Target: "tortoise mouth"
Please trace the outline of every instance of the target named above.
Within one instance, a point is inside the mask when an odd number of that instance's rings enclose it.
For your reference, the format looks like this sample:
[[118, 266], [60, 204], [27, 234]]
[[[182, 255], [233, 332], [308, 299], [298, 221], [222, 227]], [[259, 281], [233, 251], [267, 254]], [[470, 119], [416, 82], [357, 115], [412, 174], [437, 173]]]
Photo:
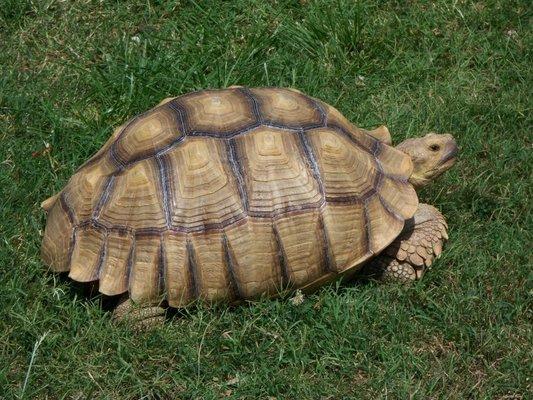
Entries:
[[456, 162], [459, 151], [457, 144], [454, 142], [448, 146], [446, 146], [450, 148], [446, 150], [448, 150], [442, 159], [439, 165], [442, 167], [446, 167], [448, 168], [452, 166]]
[[456, 163], [457, 159], [456, 157], [448, 157], [439, 164], [438, 169], [439, 169], [444, 172], [450, 168]]

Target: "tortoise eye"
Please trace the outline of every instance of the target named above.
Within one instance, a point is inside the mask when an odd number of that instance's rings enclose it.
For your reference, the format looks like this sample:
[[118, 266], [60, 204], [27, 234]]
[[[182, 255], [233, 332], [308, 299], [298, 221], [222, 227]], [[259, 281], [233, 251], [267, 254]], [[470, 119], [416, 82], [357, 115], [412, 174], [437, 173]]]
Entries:
[[435, 152], [440, 150], [440, 146], [437, 144], [431, 144], [429, 148], [430, 150]]

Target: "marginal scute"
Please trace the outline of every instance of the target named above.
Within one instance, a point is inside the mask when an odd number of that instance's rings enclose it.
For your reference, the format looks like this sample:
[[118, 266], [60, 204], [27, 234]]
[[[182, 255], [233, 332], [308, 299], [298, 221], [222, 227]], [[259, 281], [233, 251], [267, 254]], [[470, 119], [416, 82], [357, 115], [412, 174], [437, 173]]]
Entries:
[[354, 125], [340, 113], [337, 109], [332, 106], [322, 102], [320, 103], [325, 111], [327, 120], [327, 126], [332, 129], [339, 130], [346, 134], [355, 142], [368, 149], [372, 149], [375, 145], [377, 139], [371, 136], [368, 131], [360, 128]]
[[402, 180], [407, 181], [413, 170], [413, 166], [411, 158], [406, 154], [395, 148], [385, 144], [380, 147], [380, 152], [377, 158], [379, 161], [384, 173], [389, 176]]
[[159, 236], [154, 235], [136, 236], [135, 243], [129, 275], [129, 291], [131, 299], [136, 302], [158, 301], [163, 289], [161, 280], [164, 276], [163, 265], [161, 257], [161, 240]]
[[391, 213], [383, 204], [378, 196], [374, 196], [365, 203], [366, 212], [366, 217], [368, 225], [368, 230], [370, 249], [375, 255], [382, 250], [392, 242], [399, 234], [403, 230], [404, 221]]
[[134, 240], [131, 234], [123, 232], [110, 232], [108, 234], [105, 255], [99, 277], [99, 289], [101, 293], [111, 296], [125, 293], [128, 289], [129, 269], [133, 254], [134, 246]]
[[294, 215], [289, 215], [278, 219], [274, 223], [282, 244], [285, 261], [288, 284], [299, 287], [320, 277], [328, 267], [327, 264], [327, 243], [324, 243], [325, 239], [319, 222], [320, 214], [320, 210], [311, 210], [311, 211]]
[[258, 88], [250, 90], [259, 103], [262, 117], [262, 122], [291, 129], [304, 129], [323, 125], [323, 116], [320, 109], [309, 97], [290, 89], [268, 88]]
[[418, 199], [415, 190], [409, 183], [388, 178], [383, 178], [379, 194], [387, 207], [393, 212], [404, 220], [412, 217], [418, 208]]
[[392, 145], [392, 139], [389, 131], [387, 127], [383, 125], [380, 126], [370, 131], [366, 131], [366, 133], [381, 142], [388, 145]]
[[109, 180], [115, 170], [115, 166], [108, 154], [99, 160], [98, 162], [88, 165], [74, 174], [69, 181], [62, 193], [66, 201], [72, 209], [76, 221], [83, 221], [91, 218], [94, 211], [99, 203], [101, 198], [109, 183]]
[[106, 238], [104, 232], [90, 227], [76, 229], [75, 236], [74, 247], [71, 258], [71, 264], [69, 277], [78, 282], [91, 282], [97, 280], [100, 268], [102, 264], [103, 256], [105, 254]]
[[332, 257], [332, 263], [339, 272], [359, 264], [363, 260], [369, 257], [369, 244], [366, 238], [366, 231], [364, 213], [364, 206], [362, 203], [348, 204], [342, 204], [328, 203], [323, 212], [323, 218], [325, 229], [328, 235], [328, 240]]
[[258, 122], [255, 114], [254, 114], [252, 102], [238, 89], [226, 89], [213, 91], [208, 90], [189, 94], [177, 99], [173, 102], [175, 106], [183, 112], [183, 116], [186, 129], [188, 135], [210, 134], [219, 137], [226, 137], [241, 131], [252, 126]]
[[49, 212], [55, 204], [56, 202], [59, 198], [61, 193], [58, 193], [54, 195], [41, 202], [41, 207], [44, 211]]
[[231, 299], [233, 295], [230, 280], [229, 272], [225, 260], [225, 256], [223, 247], [222, 232], [214, 232], [209, 234], [201, 234], [191, 235], [190, 240], [196, 255], [196, 266], [201, 299], [209, 301], [215, 301], [223, 299]]
[[188, 257], [186, 245], [188, 241], [185, 234], [168, 231], [162, 235], [162, 241], [165, 289], [165, 295], [170, 306], [175, 307], [181, 307], [191, 302], [194, 298], [194, 291], [192, 286], [192, 282], [188, 265]]
[[59, 199], [48, 212], [48, 222], [46, 226], [41, 248], [41, 256], [44, 262], [55, 272], [64, 272], [70, 270], [69, 259], [69, 251], [71, 243], [73, 225], [70, 220], [67, 211], [64, 210]]
[[252, 298], [267, 294], [275, 294], [282, 289], [282, 275], [279, 255], [272, 227], [272, 220], [250, 218], [245, 224], [229, 227], [225, 230], [229, 248], [232, 253], [234, 262], [233, 267], [235, 278], [239, 283], [241, 293], [244, 298]]

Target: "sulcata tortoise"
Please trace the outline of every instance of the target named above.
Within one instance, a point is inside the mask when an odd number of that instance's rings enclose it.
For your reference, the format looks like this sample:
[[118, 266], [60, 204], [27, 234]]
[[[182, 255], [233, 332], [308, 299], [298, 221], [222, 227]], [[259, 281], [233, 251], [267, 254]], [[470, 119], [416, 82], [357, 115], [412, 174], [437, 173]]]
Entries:
[[77, 282], [96, 282], [102, 294], [123, 297], [114, 314], [119, 318], [136, 316], [138, 324], [163, 320], [163, 305], [180, 308], [197, 300], [234, 302], [278, 294], [288, 289], [310, 290], [343, 275], [351, 275], [364, 267], [388, 279], [407, 280], [418, 279], [441, 251], [447, 227], [442, 215], [432, 206], [419, 203], [415, 189], [428, 183], [454, 164], [458, 149], [452, 135], [429, 134], [392, 147], [389, 132], [384, 126], [368, 132], [353, 125], [333, 107], [293, 89], [232, 87], [221, 90], [204, 90], [165, 100], [117, 129], [101, 150], [77, 170], [63, 190], [41, 204], [48, 214], [42, 247], [42, 259], [54, 271], [67, 272]]

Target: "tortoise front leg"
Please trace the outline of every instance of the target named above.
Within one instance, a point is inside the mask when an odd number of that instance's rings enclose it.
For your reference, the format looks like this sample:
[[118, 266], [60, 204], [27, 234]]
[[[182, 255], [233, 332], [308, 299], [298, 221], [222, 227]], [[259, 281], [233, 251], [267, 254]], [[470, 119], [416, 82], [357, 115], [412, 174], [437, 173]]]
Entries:
[[443, 242], [447, 239], [447, 225], [443, 216], [435, 207], [427, 204], [420, 204], [414, 216], [410, 220], [406, 221], [404, 229], [397, 239], [369, 264], [368, 272], [384, 280], [407, 282], [421, 278], [426, 270], [430, 267], [436, 257], [439, 257], [442, 251]]
[[135, 304], [126, 294], [121, 300], [113, 312], [113, 321], [119, 323], [124, 323], [131, 324], [135, 330], [146, 330], [163, 324], [165, 320], [165, 314], [166, 312], [164, 308], [150, 303]]

